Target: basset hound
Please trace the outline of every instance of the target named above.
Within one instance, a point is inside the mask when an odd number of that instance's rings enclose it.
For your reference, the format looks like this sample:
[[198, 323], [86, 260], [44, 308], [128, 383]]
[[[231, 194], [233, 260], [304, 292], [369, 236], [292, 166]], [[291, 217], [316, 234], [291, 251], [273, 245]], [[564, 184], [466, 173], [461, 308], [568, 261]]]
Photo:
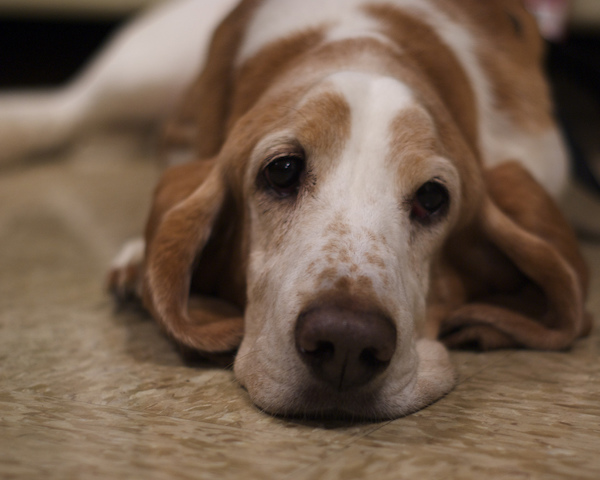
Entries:
[[543, 46], [534, 20], [516, 0], [241, 0], [214, 32], [201, 74], [183, 96], [165, 129], [164, 150], [174, 164], [166, 169], [156, 189], [144, 241], [129, 246], [111, 270], [110, 287], [118, 295], [136, 294], [167, 334], [184, 348], [215, 358], [235, 351], [234, 374], [257, 406], [272, 414], [380, 419], [398, 417], [423, 408], [447, 394], [457, 381], [446, 347], [483, 349], [518, 348], [561, 350], [588, 333], [592, 322], [584, 307], [588, 282], [586, 269], [573, 232], [555, 204], [567, 174], [567, 154], [553, 117], [549, 90], [541, 69]]

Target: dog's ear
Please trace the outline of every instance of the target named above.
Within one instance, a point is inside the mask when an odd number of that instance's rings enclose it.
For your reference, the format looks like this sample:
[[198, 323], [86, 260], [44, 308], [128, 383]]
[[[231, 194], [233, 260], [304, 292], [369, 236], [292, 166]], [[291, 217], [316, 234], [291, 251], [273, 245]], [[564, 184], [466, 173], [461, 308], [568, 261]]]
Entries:
[[173, 167], [166, 171], [156, 190], [153, 206], [146, 232], [147, 245], [143, 294], [144, 304], [172, 338], [182, 346], [207, 354], [232, 351], [238, 347], [243, 337], [244, 270], [236, 218], [219, 164], [215, 159]]
[[553, 200], [527, 171], [516, 162], [508, 162], [487, 171], [484, 175], [488, 194], [482, 204], [476, 219], [469, 227], [449, 241], [445, 254], [446, 288], [445, 296], [450, 306], [440, 320], [440, 337], [448, 346], [486, 349], [516, 347], [557, 350], [569, 347], [575, 339], [588, 333], [591, 326], [591, 319], [584, 309], [588, 280], [586, 267], [579, 251], [575, 235]]

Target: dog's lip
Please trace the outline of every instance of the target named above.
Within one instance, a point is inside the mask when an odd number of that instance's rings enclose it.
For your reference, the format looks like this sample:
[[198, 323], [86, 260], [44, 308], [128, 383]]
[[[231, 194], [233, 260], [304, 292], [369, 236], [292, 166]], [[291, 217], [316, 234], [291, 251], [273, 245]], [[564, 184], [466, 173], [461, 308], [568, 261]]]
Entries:
[[251, 392], [246, 389], [255, 405], [265, 412], [278, 417], [293, 419], [318, 420], [363, 421], [367, 422], [387, 420], [404, 416], [425, 407], [410, 400], [402, 406], [396, 406], [392, 400], [399, 398], [409, 399], [412, 395], [412, 389], [416, 379], [416, 375], [409, 375], [401, 386], [396, 386], [393, 392], [387, 391], [387, 384], [384, 379], [376, 379], [374, 383], [369, 384], [352, 391], [339, 391], [324, 383], [312, 379], [309, 383], [297, 386], [284, 402], [275, 404], [267, 398], [254, 398]]
[[376, 393], [360, 393], [356, 392], [352, 394], [347, 393], [341, 394], [323, 389], [315, 389], [308, 386], [294, 396], [295, 400], [284, 405], [280, 408], [274, 408], [271, 404], [269, 409], [257, 405], [270, 414], [280, 417], [291, 419], [338, 420], [354, 420], [358, 419], [366, 421], [380, 420], [388, 417], [375, 411], [373, 405], [378, 403]]
[[307, 389], [305, 391], [297, 395], [295, 402], [289, 404], [280, 409], [265, 408], [261, 406], [261, 409], [275, 416], [290, 419], [316, 420], [359, 421], [369, 422], [376, 421], [382, 421], [400, 417], [412, 412], [418, 408], [407, 411], [395, 411], [387, 405], [380, 396], [374, 392], [359, 394], [348, 394], [326, 397], [321, 396], [326, 392], [318, 392], [319, 397], [315, 398], [314, 393]]

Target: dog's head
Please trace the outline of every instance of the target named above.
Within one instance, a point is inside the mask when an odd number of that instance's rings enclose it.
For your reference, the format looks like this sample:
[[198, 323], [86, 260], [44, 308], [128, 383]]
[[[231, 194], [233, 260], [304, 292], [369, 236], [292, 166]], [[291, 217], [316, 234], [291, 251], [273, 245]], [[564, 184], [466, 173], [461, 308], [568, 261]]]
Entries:
[[148, 232], [145, 291], [146, 303], [171, 336], [184, 345], [210, 354], [238, 348], [234, 372], [258, 406], [276, 414], [342, 414], [372, 418], [402, 415], [427, 405], [449, 391], [456, 381], [445, 348], [435, 340], [441, 334], [450, 345], [477, 345], [485, 349], [512, 345], [563, 349], [583, 330], [584, 269], [570, 230], [542, 188], [515, 162], [484, 172], [461, 135], [442, 112], [424, 104], [408, 87], [390, 78], [359, 73], [335, 73], [302, 92], [280, 91], [266, 97], [236, 123], [216, 158], [168, 170], [158, 188]]
[[[508, 162], [487, 170], [482, 166], [473, 94], [463, 71], [431, 29], [395, 10], [372, 11], [371, 16], [384, 23], [395, 15], [403, 28], [389, 28], [389, 39], [373, 38], [324, 43], [324, 29], [309, 30], [270, 45], [243, 64], [233, 58], [242, 41], [241, 26], [258, 2], [244, 2], [217, 31], [206, 69], [184, 104], [179, 133], [196, 132], [195, 151], [203, 160], [167, 170], [157, 190], [148, 227], [144, 289], [145, 305], [179, 344], [212, 355], [238, 349], [233, 370], [256, 404], [271, 413], [385, 418], [403, 415], [437, 400], [456, 383], [444, 344], [488, 349], [514, 346], [551, 349], [565, 348], [590, 326], [582, 310], [587, 278], [574, 236], [545, 190], [517, 162]], [[410, 44], [399, 62], [394, 44]], [[527, 78], [541, 81], [534, 69]]]

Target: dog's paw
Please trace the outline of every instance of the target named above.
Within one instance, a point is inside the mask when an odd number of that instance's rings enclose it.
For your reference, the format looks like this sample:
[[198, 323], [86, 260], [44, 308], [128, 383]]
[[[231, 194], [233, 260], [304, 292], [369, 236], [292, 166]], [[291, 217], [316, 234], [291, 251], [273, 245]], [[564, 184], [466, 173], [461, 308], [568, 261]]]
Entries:
[[119, 302], [135, 301], [141, 299], [142, 271], [145, 247], [144, 239], [138, 238], [129, 241], [124, 245], [119, 253], [112, 262], [108, 275], [107, 282], [107, 290], [114, 295], [115, 299]]

